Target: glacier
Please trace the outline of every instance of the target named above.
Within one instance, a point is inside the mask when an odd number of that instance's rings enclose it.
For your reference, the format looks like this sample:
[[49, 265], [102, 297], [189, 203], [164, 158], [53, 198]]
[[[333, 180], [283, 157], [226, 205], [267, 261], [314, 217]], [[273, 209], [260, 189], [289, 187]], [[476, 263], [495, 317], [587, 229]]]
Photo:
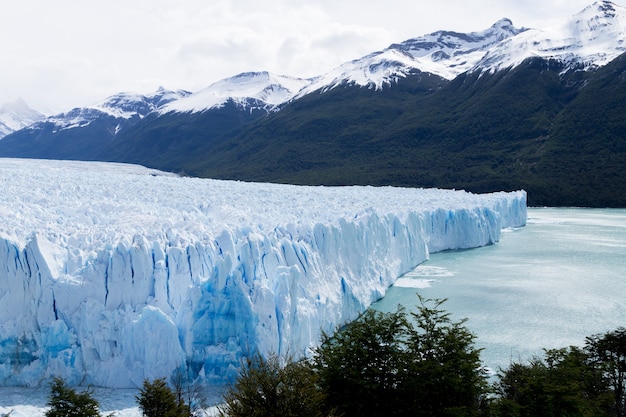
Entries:
[[141, 386], [144, 380], [168, 376], [177, 371], [210, 384], [228, 383], [236, 374], [241, 358], [255, 351], [297, 357], [308, 355], [321, 335], [354, 318], [384, 294], [397, 278], [427, 259], [431, 252], [495, 244], [502, 229], [526, 225], [526, 193], [522, 191], [479, 195], [459, 190], [413, 189], [386, 187], [311, 187], [187, 178], [134, 165], [94, 162], [12, 159], [0, 159], [0, 385], [38, 386], [59, 375], [71, 384], [122, 388]]

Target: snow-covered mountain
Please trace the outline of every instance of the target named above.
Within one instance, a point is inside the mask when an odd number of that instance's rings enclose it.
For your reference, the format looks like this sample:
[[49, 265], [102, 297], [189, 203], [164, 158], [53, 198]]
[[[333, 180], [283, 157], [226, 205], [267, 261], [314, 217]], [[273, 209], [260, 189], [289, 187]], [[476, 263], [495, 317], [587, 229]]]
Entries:
[[164, 107], [160, 112], [175, 111], [187, 112], [200, 111], [220, 106], [230, 99], [244, 107], [253, 108], [274, 109], [292, 99], [302, 97], [315, 91], [326, 91], [340, 85], [355, 85], [379, 89], [417, 71], [433, 74], [450, 80], [465, 72], [489, 69], [509, 68], [518, 65], [525, 59], [538, 56], [560, 60], [572, 68], [603, 66], [626, 50], [624, 43], [626, 36], [626, 9], [607, 0], [594, 3], [559, 26], [543, 30], [537, 29], [516, 28], [510, 19], [503, 18], [486, 30], [468, 33], [460, 33], [452, 31], [439, 31], [391, 45], [385, 49], [346, 63], [320, 76], [308, 79], [272, 75], [266, 72], [245, 73], [222, 80], [190, 96]]
[[240, 108], [246, 111], [252, 111], [256, 109], [270, 111], [293, 98], [302, 88], [311, 83], [311, 80], [277, 75], [266, 72], [247, 72], [217, 82], [202, 90], [176, 101], [173, 101], [159, 110], [161, 114], [173, 111], [178, 112], [197, 112], [222, 107], [230, 100]]
[[325, 74], [309, 79], [279, 76], [265, 72], [249, 72], [219, 81], [200, 91], [180, 100], [174, 101], [159, 110], [160, 114], [171, 111], [186, 112], [197, 112], [221, 106], [230, 100], [245, 109], [255, 109], [274, 110], [292, 99], [302, 97], [315, 91], [326, 91], [340, 85], [354, 85], [378, 89], [394, 83], [410, 74], [418, 72], [429, 73], [450, 80], [465, 72], [510, 68], [518, 65], [527, 58], [540, 57], [562, 61], [569, 68], [593, 68], [604, 65], [626, 51], [626, 9], [608, 0], [595, 2], [560, 25], [552, 28], [540, 29], [516, 28], [511, 20], [504, 18], [485, 30], [477, 32], [461, 33], [450, 31], [439, 31], [391, 45], [387, 48], [343, 64]]
[[2, 159], [0, 166], [0, 320], [0, 384], [42, 384], [52, 376], [63, 376], [68, 382], [117, 387], [140, 386], [145, 378], [166, 377], [183, 366], [192, 377], [221, 384], [236, 374], [241, 355], [257, 350], [263, 353], [302, 355], [319, 340], [319, 334], [355, 317], [383, 294], [401, 274], [427, 259], [429, 252], [494, 244], [499, 238], [501, 228], [523, 226], [526, 220], [526, 193], [521, 192], [478, 195], [462, 191], [361, 187], [312, 187], [221, 181], [183, 177], [131, 165], [90, 162]]
[[17, 100], [0, 105], [0, 139], [9, 134], [16, 131], [31, 125], [45, 117], [43, 114], [31, 108], [21, 99], [17, 99]]
[[448, 31], [440, 31], [392, 45], [386, 49], [346, 63], [310, 83], [298, 96], [302, 96], [318, 90], [326, 91], [340, 85], [348, 84], [379, 89], [386, 85], [392, 84], [416, 71], [430, 73], [448, 79], [452, 79], [475, 66], [491, 47], [526, 30], [515, 28], [509, 19], [502, 19], [489, 28], [481, 32], [463, 33]]
[[392, 45], [386, 49], [347, 63], [314, 80], [300, 92], [299, 97], [319, 90], [326, 91], [340, 85], [351, 84], [379, 89], [388, 84], [392, 84], [416, 71], [429, 73], [450, 80], [465, 72], [502, 69], [515, 67], [528, 58], [539, 57], [561, 61], [568, 69], [595, 68], [605, 65], [626, 51], [626, 9], [608, 0], [602, 0], [594, 3], [561, 24], [551, 28], [543, 29], [516, 28], [509, 19], [502, 19], [489, 28], [481, 32], [463, 33], [440, 31]]
[[160, 109], [159, 113], [164, 114], [172, 111], [181, 112], [200, 112], [220, 107], [231, 100], [244, 110], [262, 109], [267, 112], [277, 109], [282, 105], [295, 98], [299, 98], [318, 90], [326, 91], [340, 85], [346, 84], [379, 88], [386, 84], [390, 84], [416, 71], [427, 72], [450, 79], [472, 68], [482, 58], [489, 49], [499, 42], [520, 33], [525, 30], [515, 28], [510, 20], [502, 19], [486, 30], [467, 34], [448, 31], [440, 31], [392, 45], [386, 49], [346, 63], [321, 76], [306, 79], [277, 75], [266, 72], [248, 72], [221, 80], [198, 92], [169, 104]]
[[626, 51], [626, 9], [607, 0], [594, 3], [556, 27], [544, 29], [516, 28], [510, 19], [504, 18], [485, 30], [477, 32], [461, 33], [450, 31], [439, 31], [391, 45], [385, 49], [345, 63], [323, 75], [309, 79], [273, 75], [266, 72], [246, 73], [222, 80], [188, 97], [165, 106], [160, 112], [176, 111], [185, 112], [202, 111], [220, 106], [230, 99], [246, 108], [274, 109], [294, 98], [302, 97], [315, 91], [327, 91], [340, 85], [354, 85], [378, 89], [394, 83], [410, 74], [418, 72], [429, 73], [450, 80], [465, 72], [510, 68], [518, 65], [527, 58], [540, 57], [562, 61], [569, 68], [592, 68], [604, 65]]
[[45, 122], [56, 124], [57, 130], [87, 126], [94, 120], [106, 115], [122, 120], [144, 116], [153, 111], [163, 114], [171, 112], [190, 113], [220, 108], [230, 101], [244, 111], [262, 110], [268, 112], [276, 110], [289, 101], [317, 91], [327, 91], [339, 85], [354, 85], [379, 89], [417, 72], [428, 73], [450, 80], [467, 71], [495, 70], [517, 66], [526, 59], [537, 56], [561, 61], [569, 68], [595, 68], [606, 64], [626, 50], [626, 9], [608, 0], [602, 0], [592, 4], [560, 25], [544, 29], [516, 28], [509, 19], [503, 18], [486, 30], [468, 33], [449, 31], [439, 31], [391, 45], [387, 48], [343, 64], [327, 73], [308, 79], [273, 74], [266, 72], [248, 72], [218, 81], [193, 94], [184, 91], [168, 92], [161, 89], [153, 95], [146, 96], [124, 93], [119, 93], [93, 106], [81, 108], [47, 118]]
[[113, 119], [119, 122], [114, 129], [116, 134], [127, 122], [143, 118], [148, 114], [172, 102], [188, 96], [189, 92], [182, 90], [174, 91], [166, 90], [161, 87], [156, 92], [147, 95], [123, 92], [111, 96], [91, 106], [73, 109], [67, 112], [48, 117], [33, 125], [28, 128], [35, 130], [52, 125], [52, 132], [88, 126], [95, 121], [103, 119]]
[[544, 29], [531, 29], [498, 43], [488, 50], [484, 57], [476, 63], [472, 70], [489, 70], [493, 71], [504, 68], [515, 67], [527, 58], [538, 57], [557, 60], [565, 64], [566, 69], [594, 69], [605, 65], [626, 51], [626, 8], [607, 0], [595, 2], [560, 25]]

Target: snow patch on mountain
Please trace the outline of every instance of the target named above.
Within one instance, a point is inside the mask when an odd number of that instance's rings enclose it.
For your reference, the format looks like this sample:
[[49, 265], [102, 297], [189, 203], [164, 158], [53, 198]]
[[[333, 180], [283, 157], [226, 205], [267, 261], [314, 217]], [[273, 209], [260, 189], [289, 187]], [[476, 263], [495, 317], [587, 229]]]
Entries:
[[16, 131], [31, 125], [44, 118], [45, 116], [41, 113], [31, 108], [21, 99], [17, 99], [17, 100], [0, 105], [0, 139], [9, 134]]
[[217, 82], [202, 90], [180, 100], [174, 101], [158, 111], [162, 114], [172, 112], [200, 112], [211, 109], [223, 107], [227, 102], [232, 101], [240, 108], [251, 111], [257, 109], [270, 111], [294, 97], [303, 87], [309, 84], [311, 80], [278, 75], [267, 72], [246, 72]]
[[302, 356], [319, 340], [320, 334], [358, 316], [401, 275], [427, 259], [429, 252], [494, 244], [500, 238], [500, 229], [526, 224], [526, 192], [477, 195], [462, 191], [372, 187], [310, 187], [186, 178], [133, 165], [87, 162], [2, 159], [0, 166], [0, 385], [39, 385], [58, 375], [70, 383], [114, 387], [139, 387], [145, 378], [167, 377], [179, 367], [207, 382], [224, 383], [236, 375], [240, 357], [252, 351]]

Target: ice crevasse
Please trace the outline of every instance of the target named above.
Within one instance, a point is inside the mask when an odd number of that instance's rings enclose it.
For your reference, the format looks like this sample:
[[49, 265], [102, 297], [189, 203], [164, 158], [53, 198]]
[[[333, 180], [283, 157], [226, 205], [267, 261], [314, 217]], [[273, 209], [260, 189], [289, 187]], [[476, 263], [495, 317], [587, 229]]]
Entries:
[[0, 159], [0, 385], [39, 385], [58, 375], [71, 383], [113, 387], [136, 387], [146, 379], [168, 377], [178, 369], [190, 377], [221, 385], [235, 377], [241, 357], [255, 351], [301, 357], [319, 342], [320, 335], [357, 316], [382, 295], [397, 278], [428, 258], [430, 252], [487, 245], [497, 242], [503, 228], [524, 226], [526, 219], [526, 195], [524, 191], [478, 195], [463, 191], [382, 187], [309, 187], [185, 178], [133, 165], [98, 163]]

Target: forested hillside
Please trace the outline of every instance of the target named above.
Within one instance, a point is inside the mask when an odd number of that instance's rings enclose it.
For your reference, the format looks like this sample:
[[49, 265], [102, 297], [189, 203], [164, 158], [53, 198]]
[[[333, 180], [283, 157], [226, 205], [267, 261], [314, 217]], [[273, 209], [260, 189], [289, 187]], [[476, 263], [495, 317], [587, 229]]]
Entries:
[[525, 188], [529, 193], [529, 204], [556, 206], [626, 206], [626, 196], [621, 192], [626, 184], [621, 168], [626, 162], [626, 131], [622, 115], [626, 113], [624, 74], [626, 58], [622, 57], [596, 72], [570, 71], [562, 73], [563, 67], [556, 61], [530, 59], [514, 69], [492, 73], [466, 73], [449, 82], [431, 74], [415, 74], [382, 91], [351, 86], [339, 87], [323, 94], [311, 94], [289, 104], [280, 111], [262, 119], [240, 134], [217, 146], [207, 145], [203, 151], [192, 156], [181, 168], [189, 174], [209, 177], [305, 184], [345, 185], [350, 184], [390, 185], [416, 187], [461, 188], [476, 192]]

